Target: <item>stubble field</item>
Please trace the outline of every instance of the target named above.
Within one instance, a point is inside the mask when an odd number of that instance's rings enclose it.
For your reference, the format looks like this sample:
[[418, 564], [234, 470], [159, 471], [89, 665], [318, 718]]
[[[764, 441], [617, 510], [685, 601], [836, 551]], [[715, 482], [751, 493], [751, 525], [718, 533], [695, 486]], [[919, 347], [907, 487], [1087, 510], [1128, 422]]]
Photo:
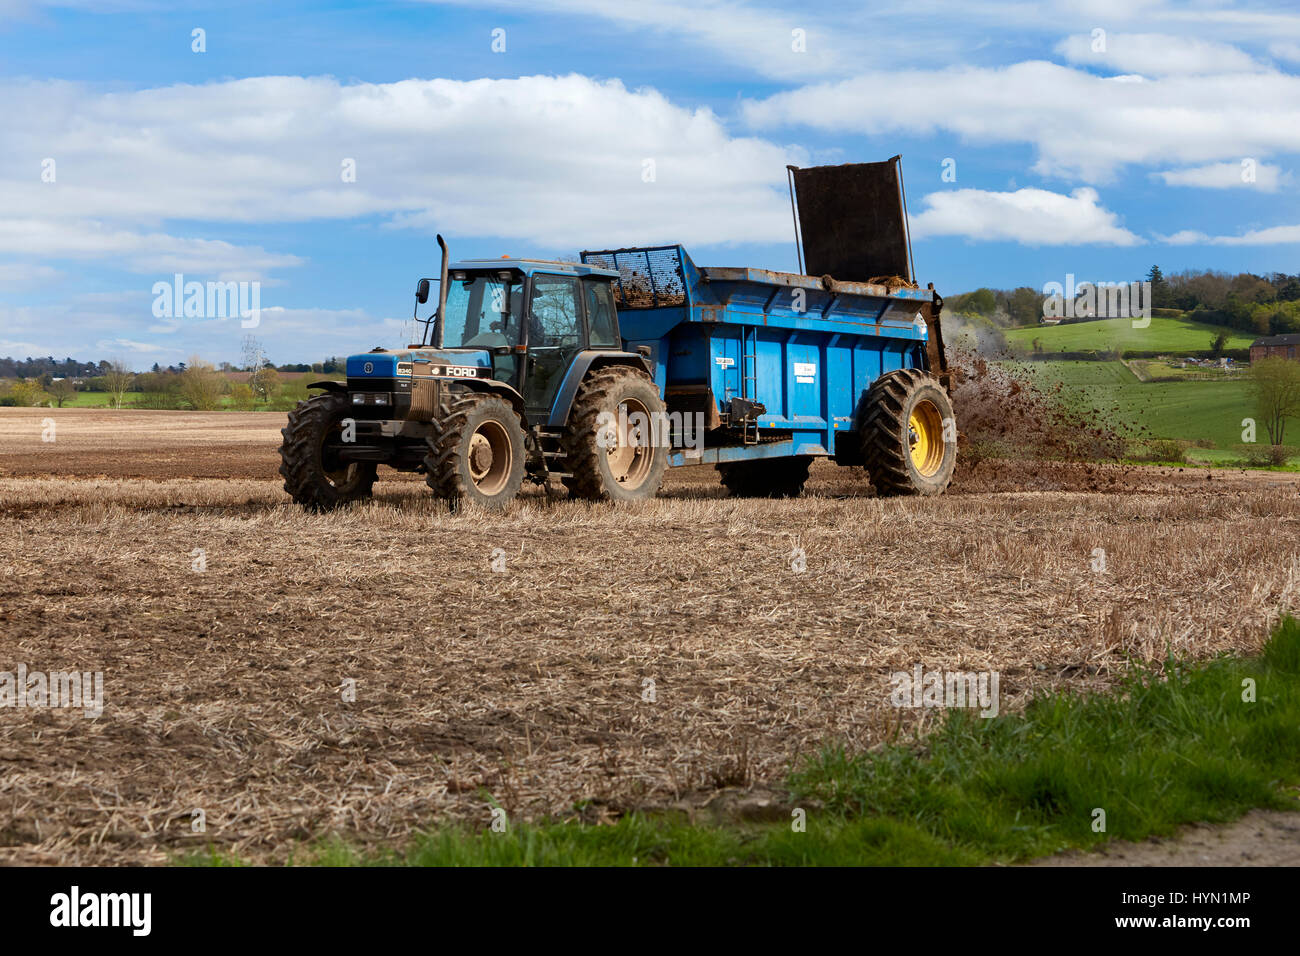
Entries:
[[[0, 408], [0, 669], [103, 671], [105, 713], [92, 720], [71, 711], [0, 708], [0, 863], [162, 863], [210, 845], [259, 861], [285, 860], [305, 843], [333, 832], [364, 845], [398, 845], [413, 830], [451, 820], [487, 825], [493, 803], [519, 817], [607, 819], [632, 809], [678, 806], [694, 811], [767, 795], [779, 805], [781, 781], [794, 762], [832, 740], [856, 749], [923, 728], [927, 715], [890, 706], [890, 673], [914, 667], [1000, 672], [1004, 709], [1042, 688], [1108, 686], [1130, 658], [1257, 649], [1278, 612], [1300, 604], [1300, 477], [1274, 474], [983, 463], [940, 499], [872, 499], [860, 472], [819, 464], [802, 500], [726, 500], [711, 470], [671, 471], [661, 499], [636, 507], [587, 506], [538, 489], [501, 516], [449, 513], [416, 477], [381, 472], [375, 501], [328, 515], [307, 515], [289, 503], [275, 474], [281, 415]], [[45, 418], [55, 419], [55, 441], [41, 441]]]

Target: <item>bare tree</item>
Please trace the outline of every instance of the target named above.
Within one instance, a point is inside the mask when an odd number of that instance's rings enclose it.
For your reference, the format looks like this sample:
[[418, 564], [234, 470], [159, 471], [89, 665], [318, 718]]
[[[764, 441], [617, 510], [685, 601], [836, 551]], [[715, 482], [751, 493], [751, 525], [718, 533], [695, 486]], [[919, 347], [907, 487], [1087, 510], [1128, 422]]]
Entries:
[[134, 374], [121, 359], [114, 358], [109, 361], [107, 370], [104, 374], [105, 387], [115, 408], [121, 408], [124, 395], [130, 388], [134, 380]]
[[1251, 371], [1251, 390], [1255, 398], [1256, 412], [1268, 435], [1272, 446], [1277, 447], [1283, 444], [1284, 434], [1287, 418], [1300, 415], [1300, 362], [1274, 357], [1261, 360], [1253, 364]]

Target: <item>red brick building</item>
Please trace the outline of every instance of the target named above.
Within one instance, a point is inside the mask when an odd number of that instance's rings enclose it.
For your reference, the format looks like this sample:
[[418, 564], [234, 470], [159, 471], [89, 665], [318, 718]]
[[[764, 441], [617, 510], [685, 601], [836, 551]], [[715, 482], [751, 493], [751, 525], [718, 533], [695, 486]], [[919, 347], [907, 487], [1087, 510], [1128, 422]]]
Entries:
[[1293, 360], [1300, 360], [1300, 333], [1290, 333], [1257, 339], [1250, 345], [1250, 361], [1253, 363], [1265, 358], [1278, 357]]

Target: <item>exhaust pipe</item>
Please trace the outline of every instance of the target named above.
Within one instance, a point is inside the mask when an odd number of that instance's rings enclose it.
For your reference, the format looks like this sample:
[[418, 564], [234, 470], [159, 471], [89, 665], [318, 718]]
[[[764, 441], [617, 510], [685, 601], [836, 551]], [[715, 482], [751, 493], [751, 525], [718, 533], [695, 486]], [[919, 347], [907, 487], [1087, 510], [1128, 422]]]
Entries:
[[441, 249], [441, 264], [438, 305], [436, 316], [434, 343], [439, 348], [443, 347], [444, 322], [447, 293], [449, 254], [447, 245], [442, 236], [438, 233], [436, 240]]

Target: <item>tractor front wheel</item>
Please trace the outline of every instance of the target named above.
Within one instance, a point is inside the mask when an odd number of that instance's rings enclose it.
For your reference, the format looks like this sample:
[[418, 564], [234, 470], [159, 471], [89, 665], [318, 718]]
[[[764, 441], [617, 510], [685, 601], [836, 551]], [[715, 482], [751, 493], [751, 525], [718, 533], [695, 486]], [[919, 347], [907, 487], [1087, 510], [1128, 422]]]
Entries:
[[858, 431], [862, 441], [862, 460], [879, 495], [940, 494], [949, 486], [956, 464], [956, 440], [954, 412], [947, 393], [938, 380], [918, 369], [903, 369], [884, 374], [869, 387], [863, 406], [863, 416]]
[[342, 460], [339, 455], [343, 442], [344, 422], [349, 411], [346, 396], [327, 392], [300, 403], [289, 413], [287, 426], [281, 430], [283, 438], [280, 453], [282, 461], [279, 471], [285, 480], [284, 487], [296, 502], [313, 511], [330, 510], [350, 501], [370, 497], [378, 466], [373, 462]]
[[667, 464], [666, 408], [652, 379], [644, 371], [628, 366], [611, 366], [591, 372], [579, 389], [570, 412], [568, 427], [562, 440], [567, 472], [572, 476], [561, 479], [573, 498], [627, 502], [651, 499], [659, 490]]
[[518, 495], [525, 473], [524, 435], [519, 415], [509, 402], [497, 396], [471, 392], [459, 392], [445, 395], [433, 424], [433, 435], [428, 439], [429, 451], [425, 458], [426, 481], [436, 496], [447, 500], [454, 509], [464, 502], [472, 502], [486, 509], [498, 511], [503, 509]]

